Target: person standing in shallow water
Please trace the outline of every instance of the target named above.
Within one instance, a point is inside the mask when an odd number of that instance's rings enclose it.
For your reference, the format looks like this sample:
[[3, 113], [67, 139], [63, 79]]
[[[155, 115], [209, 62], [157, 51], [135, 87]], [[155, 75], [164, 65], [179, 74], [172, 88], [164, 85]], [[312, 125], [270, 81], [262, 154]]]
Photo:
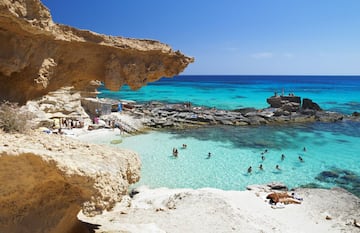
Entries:
[[281, 156], [281, 157], [282, 162], [285, 158], [285, 155], [283, 153]]
[[173, 148], [173, 155], [174, 157], [178, 157], [178, 150], [175, 148]]
[[249, 174], [252, 172], [252, 167], [250, 166], [247, 171]]
[[259, 169], [262, 170], [263, 170], [263, 166], [264, 165], [260, 164]]

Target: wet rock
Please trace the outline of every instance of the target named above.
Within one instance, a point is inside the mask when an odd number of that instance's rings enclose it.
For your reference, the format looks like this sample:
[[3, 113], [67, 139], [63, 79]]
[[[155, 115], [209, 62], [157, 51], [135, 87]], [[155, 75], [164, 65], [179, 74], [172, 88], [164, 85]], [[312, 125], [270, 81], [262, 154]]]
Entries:
[[320, 111], [316, 112], [315, 116], [318, 121], [325, 122], [334, 122], [342, 120], [345, 117], [342, 114], [334, 112], [318, 112]]
[[254, 112], [258, 111], [254, 108], [240, 108], [242, 109], [238, 109], [234, 110], [234, 112], [238, 112], [244, 115], [250, 112]]
[[302, 109], [309, 109], [318, 111], [322, 111], [322, 110], [318, 104], [314, 102], [310, 99], [306, 98], [304, 98], [302, 104]]
[[357, 117], [359, 117], [360, 115], [360, 113], [355, 111], [355, 112], [352, 113], [352, 116]]
[[266, 185], [271, 188], [273, 190], [287, 191], [288, 189], [288, 187], [284, 184], [280, 182], [273, 182]]

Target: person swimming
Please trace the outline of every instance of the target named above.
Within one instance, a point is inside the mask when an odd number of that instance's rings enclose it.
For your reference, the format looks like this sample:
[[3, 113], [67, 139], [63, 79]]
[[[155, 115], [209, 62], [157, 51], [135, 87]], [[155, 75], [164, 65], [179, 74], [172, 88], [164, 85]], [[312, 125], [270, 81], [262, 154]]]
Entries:
[[252, 171], [252, 166], [250, 166], [247, 171], [249, 173], [253, 172]]
[[297, 157], [299, 158], [300, 162], [304, 162], [303, 158], [301, 156]]
[[303, 147], [303, 151], [306, 152], [307, 151], [306, 147]]
[[262, 170], [263, 170], [263, 166], [264, 165], [260, 164], [259, 169]]
[[209, 152], [208, 155], [207, 159], [210, 159], [211, 157], [211, 152]]
[[278, 170], [281, 170], [279, 166], [280, 165], [276, 165], [276, 167], [274, 167]]
[[285, 158], [285, 155], [283, 153], [281, 156], [281, 157], [282, 162]]
[[261, 158], [264, 162], [265, 159], [265, 156], [261, 156]]

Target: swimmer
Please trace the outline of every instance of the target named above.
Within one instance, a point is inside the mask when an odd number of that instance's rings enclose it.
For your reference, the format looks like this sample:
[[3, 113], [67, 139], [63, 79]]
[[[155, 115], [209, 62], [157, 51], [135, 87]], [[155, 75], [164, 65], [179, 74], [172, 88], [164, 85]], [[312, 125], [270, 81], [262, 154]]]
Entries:
[[279, 166], [280, 165], [276, 165], [276, 169], [279, 170], [281, 170]]
[[183, 149], [186, 149], [187, 147], [186, 143], [185, 145], [184, 143], [182, 146]]
[[175, 148], [173, 148], [173, 155], [174, 157], [178, 157], [178, 150]]
[[260, 164], [259, 169], [262, 170], [263, 170], [263, 166], [264, 165]]
[[247, 171], [249, 173], [253, 172], [252, 171], [252, 167], [250, 166]]
[[282, 162], [285, 158], [285, 155], [283, 153], [281, 156], [281, 157]]
[[265, 156], [261, 156], [261, 158], [264, 162], [265, 159]]
[[304, 162], [303, 158], [301, 156], [297, 157], [299, 158], [300, 162]]
[[211, 155], [211, 153], [209, 151], [207, 159], [210, 159]]
[[303, 151], [306, 152], [306, 147], [305, 148], [304, 146]]

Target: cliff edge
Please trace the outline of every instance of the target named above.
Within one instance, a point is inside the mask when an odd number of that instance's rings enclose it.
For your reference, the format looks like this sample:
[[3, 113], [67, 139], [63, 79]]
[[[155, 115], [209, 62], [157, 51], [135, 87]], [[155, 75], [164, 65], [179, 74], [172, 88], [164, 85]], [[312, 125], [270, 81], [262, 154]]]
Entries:
[[64, 86], [73, 86], [78, 90], [87, 90], [91, 81], [96, 80], [103, 81], [108, 89], [117, 90], [126, 83], [133, 89], [137, 89], [145, 85], [149, 82], [155, 81], [162, 77], [172, 77], [183, 71], [194, 59], [186, 56], [178, 51], [173, 51], [171, 47], [158, 41], [133, 39], [101, 35], [90, 31], [80, 30], [64, 25], [53, 23], [49, 10], [38, 0], [17, 1], [5, 0], [0, 0], [0, 94], [0, 100], [9, 100], [15, 102], [24, 103], [28, 100], [44, 95], [50, 91], [54, 91]]

